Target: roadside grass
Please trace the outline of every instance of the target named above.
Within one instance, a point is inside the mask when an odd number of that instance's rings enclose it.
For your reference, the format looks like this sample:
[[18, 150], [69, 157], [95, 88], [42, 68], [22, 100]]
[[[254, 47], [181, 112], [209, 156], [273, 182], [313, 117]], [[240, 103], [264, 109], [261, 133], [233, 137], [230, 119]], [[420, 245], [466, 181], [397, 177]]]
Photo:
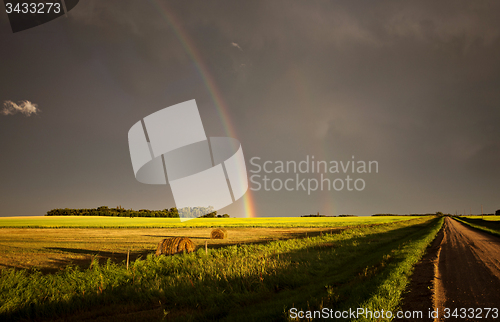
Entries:
[[489, 217], [497, 217], [495, 218], [481, 219], [481, 216], [467, 217], [457, 217], [453, 216], [452, 218], [473, 228], [475, 228], [483, 231], [498, 237], [500, 237], [500, 216], [486, 216]]
[[418, 216], [357, 217], [272, 217], [250, 218], [198, 218], [182, 222], [176, 218], [158, 218], [136, 217], [132, 218], [124, 217], [92, 216], [38, 216], [34, 217], [4, 217], [0, 218], [0, 228], [212, 228], [217, 227], [240, 228], [309, 228], [314, 227], [319, 228], [344, 226], [348, 227], [371, 224], [377, 224], [394, 222], [419, 218]]
[[324, 308], [341, 309], [362, 307], [389, 310], [397, 308], [403, 291], [407, 284], [413, 266], [420, 258], [442, 224], [443, 218], [427, 217], [410, 221], [402, 221], [369, 227], [357, 227], [338, 233], [306, 238], [274, 241], [264, 244], [236, 245], [215, 249], [198, 249], [195, 253], [157, 257], [150, 255], [132, 262], [128, 271], [124, 263], [118, 264], [109, 261], [100, 265], [96, 258], [88, 270], [69, 265], [64, 271], [45, 275], [38, 271], [6, 269], [0, 271], [0, 318], [13, 319], [72, 319], [98, 312], [100, 318], [112, 320], [121, 312], [145, 310], [143, 315], [133, 317], [174, 321], [203, 321], [224, 320], [228, 321], [289, 320], [288, 311], [291, 307], [317, 309]]
[[463, 218], [478, 219], [482, 219], [486, 221], [500, 221], [500, 216], [490, 215], [484, 216], [478, 215], [475, 215], [471, 216], [459, 216], [459, 218]]
[[[401, 308], [402, 294], [409, 283], [414, 266], [419, 262], [426, 252], [427, 247], [432, 243], [442, 226], [445, 218], [441, 217], [421, 231], [414, 234], [407, 242], [400, 244], [397, 250], [390, 250], [394, 255], [388, 254], [381, 263], [382, 266], [387, 265], [387, 269], [372, 280], [370, 284], [376, 289], [367, 301], [363, 302], [359, 307], [374, 311], [389, 310], [394, 312]], [[358, 320], [361, 321], [368, 321], [372, 320], [365, 317]], [[423, 312], [424, 316], [428, 312]], [[391, 255], [393, 259], [391, 262]]]

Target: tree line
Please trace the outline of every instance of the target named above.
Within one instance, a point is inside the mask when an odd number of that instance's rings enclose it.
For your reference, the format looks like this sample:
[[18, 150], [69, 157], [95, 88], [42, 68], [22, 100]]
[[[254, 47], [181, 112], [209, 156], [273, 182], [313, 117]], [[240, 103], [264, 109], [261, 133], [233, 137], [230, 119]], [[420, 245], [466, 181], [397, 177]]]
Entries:
[[[151, 210], [143, 209], [139, 210], [125, 209], [123, 207], [119, 206], [115, 208], [110, 208], [106, 206], [102, 206], [97, 208], [81, 209], [72, 209], [68, 208], [60, 209], [53, 209], [47, 212], [45, 216], [103, 216], [126, 217], [143, 217], [166, 218], [180, 218], [179, 211], [176, 207], [173, 208], [160, 210]], [[218, 215], [216, 210], [214, 212], [212, 207], [187, 207], [181, 209], [183, 217], [194, 218], [229, 218], [229, 214]]]
[[126, 217], [148, 217], [171, 218], [179, 218], [179, 214], [177, 208], [173, 208], [160, 210], [152, 210], [142, 209], [137, 211], [130, 209], [125, 209], [120, 206], [114, 208], [110, 208], [106, 206], [102, 206], [97, 208], [81, 209], [72, 209], [68, 208], [60, 209], [53, 209], [47, 212], [45, 216], [103, 216]]

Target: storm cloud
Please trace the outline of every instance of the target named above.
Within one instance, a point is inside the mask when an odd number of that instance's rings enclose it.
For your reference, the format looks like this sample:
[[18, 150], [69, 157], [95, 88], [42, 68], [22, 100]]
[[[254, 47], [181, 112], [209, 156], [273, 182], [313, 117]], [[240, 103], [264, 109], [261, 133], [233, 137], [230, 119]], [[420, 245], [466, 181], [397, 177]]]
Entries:
[[[135, 121], [162, 108], [195, 98], [208, 136], [233, 136], [241, 142], [247, 163], [254, 156], [266, 160], [298, 161], [313, 155], [319, 160], [377, 160], [380, 172], [366, 177], [366, 189], [361, 192], [319, 192], [309, 195], [297, 192], [251, 191], [258, 216], [292, 216], [309, 213], [344, 214], [454, 212], [466, 208], [478, 213], [482, 204], [486, 213], [497, 210], [500, 175], [500, 37], [499, 2], [420, 1], [416, 2], [266, 1], [238, 2], [230, 1], [150, 2], [89, 0], [79, 4], [68, 16], [14, 37], [4, 31], [0, 40], [9, 49], [0, 52], [1, 100], [27, 95], [44, 106], [44, 118], [34, 126], [23, 118], [0, 118], [0, 137], [16, 136], [0, 142], [0, 150], [10, 152], [2, 161], [1, 169], [20, 169], [2, 173], [4, 191], [13, 193], [12, 187], [55, 191], [37, 206], [34, 202], [28, 212], [49, 207], [93, 207], [116, 203], [128, 208], [162, 209], [171, 206], [168, 192], [154, 187], [137, 186], [131, 171], [125, 133]], [[39, 148], [36, 173], [25, 173], [21, 169], [30, 169], [30, 144]], [[6, 213], [22, 204], [22, 198], [9, 197]], [[233, 216], [244, 213], [242, 203], [226, 211]], [[49, 181], [51, 189], [36, 188], [33, 182], [43, 185]]]

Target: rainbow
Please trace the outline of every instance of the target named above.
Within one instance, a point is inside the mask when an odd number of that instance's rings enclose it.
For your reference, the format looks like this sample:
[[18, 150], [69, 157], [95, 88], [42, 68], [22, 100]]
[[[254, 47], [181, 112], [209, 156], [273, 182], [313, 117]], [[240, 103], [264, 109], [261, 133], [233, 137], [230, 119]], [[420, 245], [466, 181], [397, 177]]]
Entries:
[[[174, 32], [175, 35], [182, 45], [185, 51], [189, 56], [193, 62], [204, 83], [217, 110], [224, 128], [226, 135], [230, 137], [237, 138], [236, 132], [230, 122], [230, 119], [227, 107], [215, 82], [203, 60], [201, 55], [186, 31], [182, 27], [182, 25], [170, 11], [164, 3], [161, 3], [157, 0], [152, 0], [152, 3], [159, 9], [158, 11], [162, 16]], [[245, 217], [250, 218], [256, 217], [255, 204], [249, 188], [243, 198], [245, 213]]]

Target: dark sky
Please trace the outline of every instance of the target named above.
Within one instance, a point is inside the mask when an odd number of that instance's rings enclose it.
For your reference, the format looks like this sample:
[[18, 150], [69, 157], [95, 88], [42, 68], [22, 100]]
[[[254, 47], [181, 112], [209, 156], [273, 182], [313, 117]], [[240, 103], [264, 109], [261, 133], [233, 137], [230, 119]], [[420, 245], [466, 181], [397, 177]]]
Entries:
[[[500, 2], [496, 1], [249, 1], [164, 1], [84, 0], [66, 16], [32, 29], [12, 34], [5, 12], [0, 14], [0, 99], [4, 113], [0, 113], [0, 216], [41, 215], [53, 208], [93, 208], [103, 205], [139, 209], [163, 209], [175, 206], [169, 186], [144, 185], [134, 180], [126, 133], [135, 122], [159, 109], [195, 98], [208, 136], [233, 136], [241, 142], [249, 171], [255, 169], [248, 160], [259, 156], [261, 161], [303, 161], [307, 156], [326, 161], [375, 160], [380, 166], [377, 174], [349, 174], [366, 182], [364, 191], [281, 191], [251, 191], [257, 216], [296, 216], [309, 213], [369, 215], [379, 213], [471, 212], [494, 212], [500, 205]], [[234, 133], [224, 132], [224, 121], [199, 70], [201, 64], [220, 92]], [[242, 217], [245, 203], [241, 200], [219, 212]], [[27, 115], [13, 109], [9, 102], [31, 109], [35, 103], [40, 112]], [[295, 174], [269, 174], [269, 179], [295, 178]], [[345, 178], [345, 174], [325, 174], [329, 179]], [[301, 174], [305, 179], [318, 178], [318, 174]], [[191, 56], [183, 41], [197, 54]]]

